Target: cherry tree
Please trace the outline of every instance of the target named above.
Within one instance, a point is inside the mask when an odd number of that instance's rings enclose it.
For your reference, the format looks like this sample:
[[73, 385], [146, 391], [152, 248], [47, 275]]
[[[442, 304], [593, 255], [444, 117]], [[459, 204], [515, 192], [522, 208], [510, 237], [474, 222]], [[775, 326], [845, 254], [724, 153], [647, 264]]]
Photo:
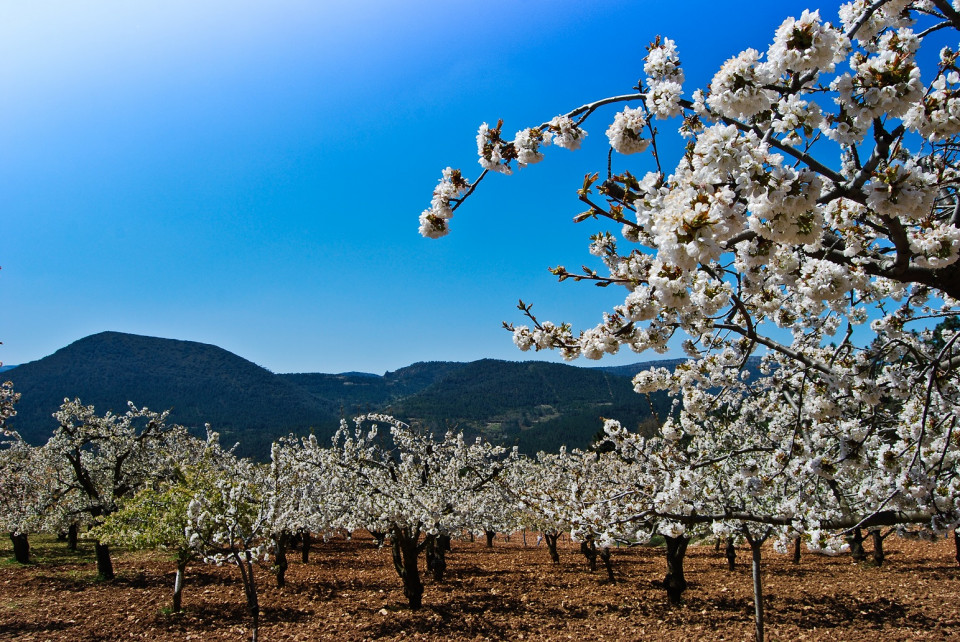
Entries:
[[171, 455], [176, 463], [170, 478], [143, 487], [131, 497], [122, 500], [119, 509], [111, 513], [89, 533], [100, 543], [110, 545], [116, 544], [139, 549], [157, 549], [169, 551], [175, 556], [176, 567], [171, 608], [174, 613], [182, 610], [182, 596], [187, 565], [200, 554], [188, 535], [188, 513], [191, 503], [197, 495], [210, 495], [216, 490], [216, 483], [234, 469], [233, 451], [224, 451], [219, 444], [219, 435], [208, 428], [206, 441], [187, 436], [174, 444]]
[[[446, 169], [429, 208], [421, 217], [421, 232], [430, 237], [447, 233], [452, 216], [485, 176], [540, 161], [547, 143], [575, 150], [585, 134], [583, 124], [605, 105], [627, 103], [606, 132], [612, 149], [623, 155], [647, 152], [652, 169], [640, 177], [628, 171], [588, 175], [577, 193], [589, 209], [574, 219], [602, 218], [619, 225], [619, 238], [610, 232], [593, 237], [590, 249], [609, 272], [552, 270], [560, 278], [624, 287], [625, 301], [603, 315], [603, 323], [574, 335], [570, 325], [538, 320], [525, 303], [520, 306], [532, 325], [509, 326], [520, 349], [559, 349], [565, 357], [599, 358], [622, 348], [666, 350], [670, 339], [683, 336], [690, 361], [673, 374], [661, 369], [642, 373], [634, 379], [638, 392], [667, 388], [684, 396], [684, 408], [701, 414], [711, 407], [708, 389], [737, 375], [751, 355], [766, 353], [778, 371], [779, 403], [808, 432], [806, 465], [828, 477], [856, 452], [887, 463], [890, 493], [864, 512], [890, 507], [925, 511], [942, 528], [956, 512], [951, 485], [956, 450], [949, 442], [956, 424], [958, 340], [954, 330], [936, 347], [924, 338], [934, 322], [957, 318], [960, 292], [960, 208], [954, 152], [960, 130], [957, 53], [945, 46], [922, 79], [924, 45], [960, 28], [960, 14], [948, 2], [877, 1], [844, 4], [837, 27], [812, 11], [782, 22], [765, 54], [750, 48], [723, 64], [708, 88], [683, 98], [684, 75], [674, 42], [659, 37], [650, 46], [637, 92], [591, 102], [506, 140], [501, 126], [482, 125], [477, 137], [482, 175], [471, 184], [458, 170]], [[675, 122], [687, 142], [674, 170], [668, 172], [656, 121]]]
[[[434, 576], [441, 575], [445, 565], [442, 546], [438, 546], [438, 538], [463, 529], [466, 525], [464, 515], [470, 515], [478, 493], [499, 475], [516, 453], [479, 440], [473, 443], [466, 442], [461, 434], [447, 433], [441, 442], [392, 417], [372, 414], [356, 418], [352, 429], [344, 420], [333, 440], [331, 463], [338, 472], [335, 477], [353, 500], [350, 512], [342, 516], [339, 524], [349, 529], [360, 528], [388, 534], [394, 566], [403, 583], [405, 596], [412, 610], [421, 608], [424, 589], [417, 564], [420, 554], [429, 549]], [[380, 426], [389, 427], [389, 434], [381, 434]]]
[[42, 449], [28, 445], [15, 431], [8, 431], [6, 437], [0, 440], [0, 507], [0, 530], [8, 532], [12, 543], [15, 560], [22, 564], [30, 563], [30, 553], [28, 535], [42, 529], [44, 513], [51, 498], [50, 490], [52, 478], [46, 469]]
[[[591, 238], [590, 251], [604, 267], [573, 272], [559, 265], [551, 270], [560, 279], [623, 287], [623, 302], [604, 313], [600, 324], [576, 333], [569, 324], [541, 320], [522, 302], [525, 325], [507, 324], [519, 349], [558, 349], [565, 358], [597, 358], [622, 349], [663, 351], [680, 341], [690, 360], [672, 373], [661, 368], [638, 374], [633, 383], [639, 393], [667, 388], [682, 401], [682, 412], [664, 427], [662, 438], [643, 445], [649, 481], [670, 482], [639, 515], [681, 525], [721, 523], [754, 541], [804, 532], [814, 545], [846, 530], [917, 521], [938, 532], [956, 527], [959, 518], [956, 443], [960, 340], [955, 329], [960, 293], [960, 208], [956, 159], [960, 132], [960, 71], [955, 36], [960, 27], [959, 9], [946, 0], [858, 0], [843, 5], [835, 23], [811, 10], [783, 21], [765, 51], [749, 48], [724, 63], [707, 87], [686, 93], [679, 52], [672, 39], [657, 37], [650, 45], [635, 92], [596, 100], [506, 138], [502, 123], [481, 126], [477, 138], [482, 173], [471, 183], [460, 170], [446, 169], [420, 222], [423, 235], [436, 238], [449, 232], [452, 216], [490, 173], [506, 174], [544, 159], [546, 145], [579, 149], [588, 121], [613, 105], [623, 105], [605, 132], [611, 146], [605, 174], [588, 174], [576, 194], [587, 209], [573, 220], [604, 219], [617, 227]], [[711, 511], [694, 513], [700, 483], [716, 489], [739, 487], [735, 502], [712, 502]], [[764, 381], [743, 385], [743, 367], [757, 354], [764, 357]], [[682, 141], [674, 146], [662, 134], [672, 122]], [[940, 322], [945, 328], [934, 342], [931, 328]], [[723, 438], [707, 435], [721, 423]]]
[[[60, 481], [64, 490], [64, 501], [75, 503], [75, 510], [85, 513], [96, 523], [117, 510], [121, 500], [132, 495], [147, 484], [169, 478], [174, 468], [170, 453], [170, 444], [187, 437], [188, 433], [182, 426], [166, 424], [167, 413], [158, 413], [129, 404], [129, 410], [120, 416], [109, 412], [100, 417], [93, 406], [85, 406], [78, 400], [65, 399], [59, 411], [53, 415], [60, 424], [45, 446], [52, 456], [60, 460], [64, 476]], [[111, 580], [114, 576], [108, 543], [95, 542], [98, 576]]]
[[185, 536], [190, 546], [204, 562], [220, 565], [226, 563], [235, 565], [241, 577], [248, 611], [251, 617], [251, 639], [256, 642], [259, 635], [260, 606], [254, 564], [269, 557], [272, 507], [268, 497], [268, 469], [245, 459], [235, 459], [222, 476], [214, 480], [212, 487], [205, 485], [194, 493], [187, 506]]

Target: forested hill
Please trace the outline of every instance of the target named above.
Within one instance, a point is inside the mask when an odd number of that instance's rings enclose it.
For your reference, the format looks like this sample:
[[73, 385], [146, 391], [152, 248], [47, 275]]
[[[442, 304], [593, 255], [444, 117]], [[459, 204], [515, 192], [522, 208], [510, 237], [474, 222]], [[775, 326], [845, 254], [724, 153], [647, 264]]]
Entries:
[[127, 401], [156, 410], [171, 409], [169, 421], [196, 428], [202, 434], [205, 422], [220, 432], [226, 446], [240, 440], [243, 454], [262, 456], [276, 437], [292, 430], [302, 432], [313, 426], [332, 432], [338, 421], [340, 409], [263, 368], [216, 346], [194, 342], [155, 338], [112, 332], [103, 332], [80, 340], [40, 360], [19, 366], [3, 374], [23, 397], [17, 406], [17, 416], [9, 423], [33, 444], [43, 442], [57, 426], [52, 416], [65, 398], [79, 398], [83, 403], [95, 406], [99, 415], [109, 410], [119, 413], [127, 411]]
[[650, 430], [654, 410], [662, 417], [668, 406], [664, 397], [639, 396], [632, 391], [629, 377], [615, 369], [583, 368], [551, 363], [483, 360], [470, 363], [424, 362], [380, 375], [353, 372], [340, 374], [275, 374], [219, 347], [193, 342], [105, 332], [82, 339], [45, 358], [4, 371], [22, 397], [11, 425], [32, 443], [42, 443], [57, 426], [51, 415], [67, 396], [95, 406], [98, 412], [125, 412], [128, 400], [155, 410], [171, 409], [169, 421], [189, 426], [202, 435], [204, 422], [221, 432], [223, 443], [241, 442], [240, 454], [266, 458], [272, 441], [291, 432], [305, 434], [311, 430], [324, 440], [332, 434], [341, 418], [366, 412], [387, 412], [435, 431], [458, 428], [471, 437], [478, 435], [506, 444], [517, 444], [526, 452], [588, 446], [602, 426], [601, 417], [617, 418], [632, 429]]

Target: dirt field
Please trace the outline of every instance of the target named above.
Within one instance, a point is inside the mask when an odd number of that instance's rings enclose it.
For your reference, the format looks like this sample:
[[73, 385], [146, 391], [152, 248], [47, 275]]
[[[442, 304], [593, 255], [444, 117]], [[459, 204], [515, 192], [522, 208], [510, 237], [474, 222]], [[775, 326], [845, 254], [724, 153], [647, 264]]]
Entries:
[[[690, 546], [685, 567], [690, 585], [683, 607], [671, 607], [657, 582], [665, 571], [662, 548], [618, 549], [613, 556], [618, 583], [606, 583], [603, 570], [592, 573], [567, 541], [560, 565], [551, 565], [545, 547], [536, 547], [531, 533], [526, 548], [518, 535], [487, 550], [482, 543], [456, 542], [448, 559], [448, 578], [440, 585], [425, 577], [424, 608], [409, 612], [387, 549], [380, 550], [366, 537], [315, 544], [309, 565], [300, 563], [298, 554], [292, 556], [285, 590], [276, 589], [274, 576], [265, 568], [257, 575], [262, 609], [261, 640], [356, 640], [375, 639], [494, 640], [747, 640], [753, 638], [752, 595], [748, 549], [739, 550], [738, 569], [728, 573], [725, 560], [710, 546]], [[118, 553], [114, 558], [117, 580], [97, 583], [91, 543], [82, 542], [78, 554], [67, 553], [63, 543], [41, 538], [32, 543], [36, 564], [24, 567], [7, 560], [12, 556], [9, 538], [3, 538], [0, 557], [0, 640], [247, 640], [249, 621], [237, 568], [194, 565], [188, 571], [183, 614], [169, 614], [174, 564], [155, 553]], [[887, 559], [882, 569], [853, 563], [849, 557], [804, 556], [798, 567], [786, 556], [765, 552], [765, 581], [768, 640], [960, 640], [960, 576], [951, 539], [935, 543], [889, 538], [886, 543]]]

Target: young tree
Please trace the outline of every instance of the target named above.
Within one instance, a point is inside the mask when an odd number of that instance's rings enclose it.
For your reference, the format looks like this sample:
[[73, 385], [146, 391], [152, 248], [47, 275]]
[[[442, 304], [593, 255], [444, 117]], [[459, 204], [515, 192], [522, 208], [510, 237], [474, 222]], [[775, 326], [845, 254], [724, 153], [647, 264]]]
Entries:
[[218, 481], [231, 473], [235, 466], [233, 455], [219, 447], [218, 434], [208, 429], [206, 441], [202, 441], [188, 436], [180, 442], [170, 454], [176, 463], [171, 478], [143, 487], [134, 495], [122, 501], [119, 509], [109, 514], [102, 523], [93, 528], [90, 534], [102, 544], [110, 545], [117, 544], [139, 549], [157, 549], [169, 551], [174, 555], [176, 566], [171, 608], [173, 612], [180, 612], [187, 565], [200, 554], [186, 532], [190, 523], [188, 516], [189, 507], [196, 496], [209, 496], [216, 491]]
[[204, 487], [194, 494], [187, 507], [187, 522], [185, 534], [190, 545], [205, 562], [217, 564], [230, 563], [237, 567], [243, 584], [247, 608], [252, 620], [251, 635], [253, 642], [258, 640], [260, 610], [254, 563], [268, 558], [271, 508], [266, 492], [268, 471], [248, 460], [236, 460], [223, 476], [215, 480], [213, 488]]

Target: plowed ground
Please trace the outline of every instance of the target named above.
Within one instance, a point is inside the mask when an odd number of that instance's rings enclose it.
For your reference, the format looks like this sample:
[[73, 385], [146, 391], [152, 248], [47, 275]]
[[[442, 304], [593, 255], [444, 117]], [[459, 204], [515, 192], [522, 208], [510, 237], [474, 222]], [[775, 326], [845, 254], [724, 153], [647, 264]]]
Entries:
[[[690, 586], [683, 606], [671, 607], [658, 583], [665, 571], [662, 547], [616, 549], [613, 558], [617, 582], [610, 584], [602, 570], [590, 573], [582, 556], [566, 541], [560, 565], [551, 565], [546, 549], [528, 533], [526, 546], [517, 534], [508, 543], [499, 538], [490, 550], [481, 543], [454, 541], [445, 581], [439, 584], [425, 577], [424, 607], [416, 612], [408, 610], [388, 549], [377, 549], [367, 535], [315, 543], [308, 564], [292, 553], [286, 588], [278, 589], [268, 567], [259, 568], [257, 578], [262, 609], [260, 640], [322, 640], [411, 639], [440, 640], [747, 640], [753, 638], [753, 602], [748, 550], [740, 550], [737, 569], [731, 573], [712, 545], [689, 546], [685, 569]], [[35, 537], [32, 543], [35, 563], [26, 567], [7, 561], [13, 554], [7, 538], [0, 548], [0, 640], [248, 640], [250, 624], [236, 567], [190, 566], [180, 615], [168, 613], [175, 565], [161, 553], [115, 552], [116, 580], [97, 582], [91, 542], [82, 542], [78, 553], [68, 553], [63, 542]], [[830, 557], [806, 554], [797, 566], [788, 557], [765, 549], [764, 578], [767, 640], [960, 640], [960, 575], [952, 539], [933, 542], [890, 538], [886, 540], [887, 558], [882, 567], [853, 563], [848, 556]]]

